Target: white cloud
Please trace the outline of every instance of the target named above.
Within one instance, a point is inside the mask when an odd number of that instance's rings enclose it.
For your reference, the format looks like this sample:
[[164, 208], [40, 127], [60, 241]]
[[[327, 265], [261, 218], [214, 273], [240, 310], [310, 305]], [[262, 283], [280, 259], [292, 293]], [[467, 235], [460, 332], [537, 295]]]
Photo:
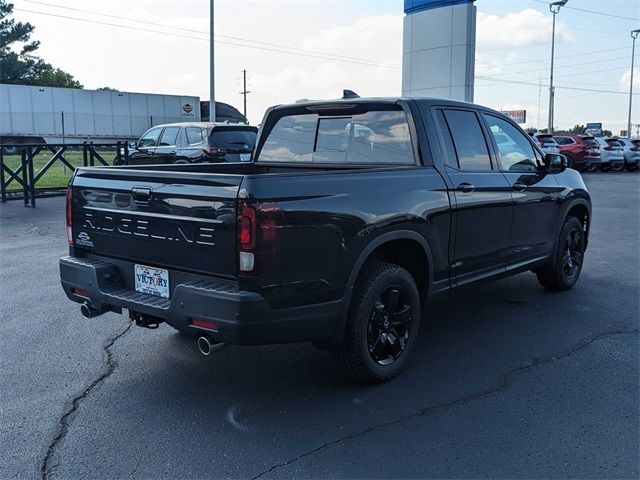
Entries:
[[[500, 16], [478, 12], [477, 19], [477, 46], [484, 47], [520, 48], [548, 43], [551, 39], [552, 27], [552, 16], [533, 9], [526, 9], [519, 12]], [[575, 42], [569, 31], [566, 24], [560, 21], [556, 21], [556, 41]]]
[[[620, 88], [626, 91], [630, 88], [631, 74], [631, 69], [629, 69], [621, 76], [620, 81]], [[633, 85], [634, 93], [640, 93], [640, 68], [634, 66], [634, 72]]]

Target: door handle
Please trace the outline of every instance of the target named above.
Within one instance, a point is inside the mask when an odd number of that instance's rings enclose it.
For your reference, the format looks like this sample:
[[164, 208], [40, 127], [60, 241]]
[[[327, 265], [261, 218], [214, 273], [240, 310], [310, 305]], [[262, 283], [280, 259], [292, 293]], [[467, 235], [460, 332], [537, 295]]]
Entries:
[[151, 188], [145, 188], [135, 187], [131, 189], [131, 193], [134, 203], [141, 204], [148, 204], [150, 200], [151, 196]]
[[522, 192], [526, 189], [526, 185], [518, 181], [519, 182], [515, 182], [512, 186], [512, 190], [515, 192]]
[[465, 193], [469, 193], [473, 192], [475, 188], [474, 185], [465, 182], [460, 184], [457, 187], [457, 191]]

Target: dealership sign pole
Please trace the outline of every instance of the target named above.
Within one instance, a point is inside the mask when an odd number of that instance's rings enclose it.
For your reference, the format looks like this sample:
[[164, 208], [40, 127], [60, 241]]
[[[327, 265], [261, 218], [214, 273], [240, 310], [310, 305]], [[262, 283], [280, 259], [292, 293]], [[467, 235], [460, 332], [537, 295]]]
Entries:
[[633, 94], [634, 63], [635, 51], [635, 44], [639, 34], [640, 34], [640, 29], [631, 32], [632, 40], [633, 38], [632, 55], [631, 67], [630, 78], [630, 82], [629, 105], [628, 117], [627, 136], [632, 139], [631, 126], [632, 116]]
[[210, 0], [210, 122], [215, 122], [216, 118], [215, 95], [215, 53], [214, 30], [214, 0]]

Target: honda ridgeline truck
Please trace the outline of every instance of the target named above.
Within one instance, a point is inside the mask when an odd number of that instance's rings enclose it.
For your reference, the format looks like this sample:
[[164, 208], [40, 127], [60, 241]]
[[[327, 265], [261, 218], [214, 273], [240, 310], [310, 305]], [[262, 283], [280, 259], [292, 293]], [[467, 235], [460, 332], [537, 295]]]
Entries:
[[578, 172], [567, 168], [564, 156], [543, 153], [538, 145], [509, 118], [488, 108], [461, 102], [422, 98], [365, 99], [348, 92], [341, 100], [303, 102], [270, 108], [264, 117], [251, 163], [77, 168], [68, 188], [67, 209], [69, 255], [60, 260], [61, 283], [68, 298], [79, 303], [86, 318], [126, 309], [139, 326], [154, 327], [163, 322], [195, 338], [202, 353], [208, 354], [226, 344], [255, 345], [308, 341], [332, 352], [341, 371], [363, 382], [382, 382], [396, 375], [415, 346], [421, 314], [428, 299], [475, 283], [528, 271], [535, 272], [541, 285], [550, 290], [568, 290], [576, 283], [582, 268], [591, 218], [591, 199]]

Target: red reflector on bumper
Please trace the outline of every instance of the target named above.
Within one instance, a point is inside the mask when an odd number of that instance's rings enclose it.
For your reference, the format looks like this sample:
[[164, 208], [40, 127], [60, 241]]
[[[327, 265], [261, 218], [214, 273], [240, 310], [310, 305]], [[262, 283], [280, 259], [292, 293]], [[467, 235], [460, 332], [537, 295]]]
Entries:
[[74, 289], [73, 291], [74, 295], [85, 298], [89, 299], [89, 292], [84, 290], [78, 289]]
[[199, 327], [204, 328], [218, 332], [218, 327], [217, 323], [209, 321], [194, 318], [193, 320], [192, 318], [192, 325]]

